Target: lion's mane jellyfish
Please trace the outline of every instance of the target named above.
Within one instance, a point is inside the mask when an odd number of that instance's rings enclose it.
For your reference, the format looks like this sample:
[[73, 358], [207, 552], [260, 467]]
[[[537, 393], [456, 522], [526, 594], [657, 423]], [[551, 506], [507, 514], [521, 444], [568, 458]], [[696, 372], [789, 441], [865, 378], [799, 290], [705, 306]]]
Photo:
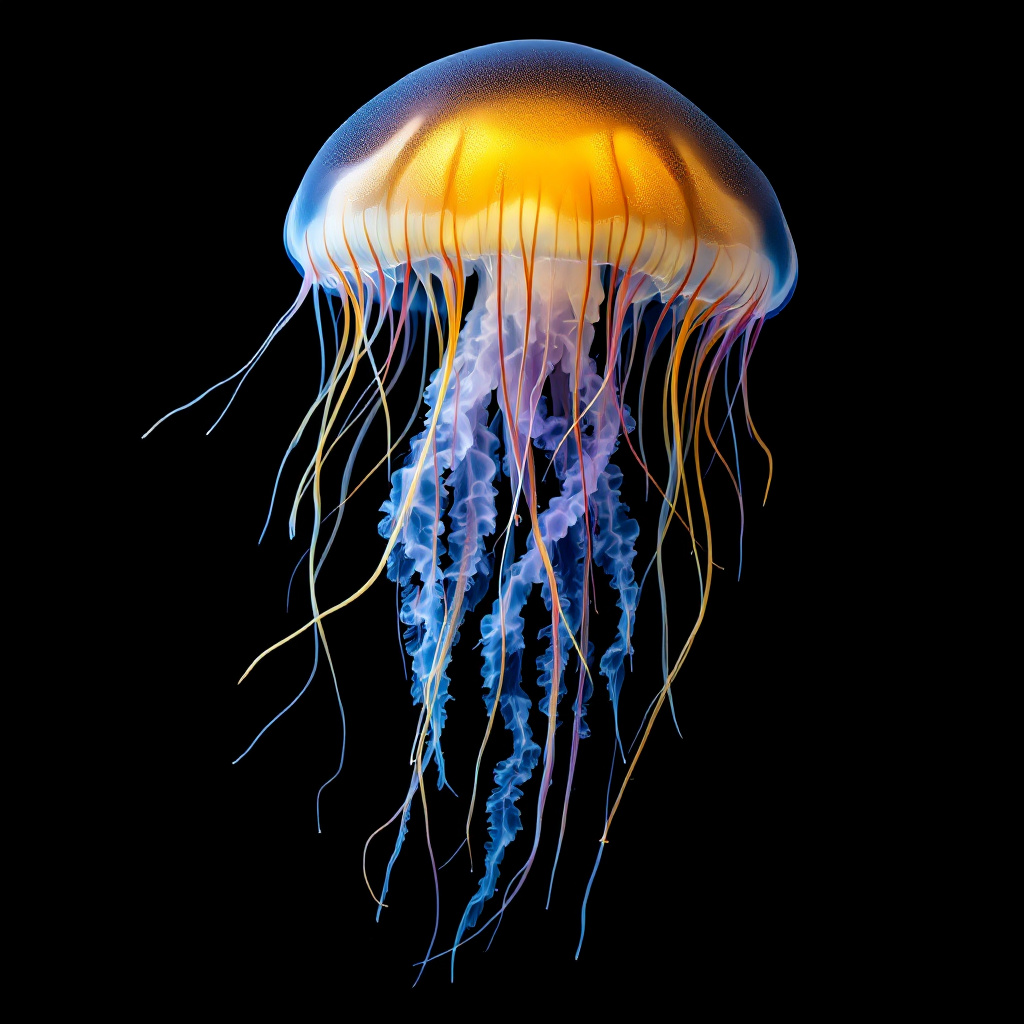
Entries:
[[[713, 544], [703, 474], [715, 459], [730, 476], [742, 509], [742, 483], [720, 435], [727, 424], [736, 445], [736, 420], [760, 443], [749, 414], [747, 370], [764, 321], [788, 302], [798, 276], [794, 242], [767, 178], [729, 137], [678, 92], [639, 68], [594, 49], [560, 42], [522, 41], [481, 47], [440, 60], [405, 77], [354, 114], [327, 140], [307, 171], [286, 215], [284, 244], [303, 281], [297, 299], [253, 358], [230, 379], [238, 388], [267, 346], [312, 292], [323, 354], [320, 389], [287, 450], [292, 452], [306, 433], [316, 438], [291, 507], [292, 534], [303, 502], [312, 506], [312, 535], [304, 570], [313, 609], [309, 623], [259, 656], [310, 630], [343, 699], [346, 673], [332, 661], [323, 620], [354, 601], [383, 574], [397, 583], [413, 701], [418, 707], [409, 784], [390, 823], [395, 843], [381, 886], [367, 883], [381, 904], [415, 805], [421, 804], [432, 859], [427, 786], [446, 786], [444, 735], [453, 651], [462, 633], [462, 666], [477, 665], [483, 686], [480, 750], [466, 809], [467, 841], [477, 805], [485, 800], [489, 836], [475, 865], [479, 880], [449, 945], [450, 952], [502, 915], [535, 863], [556, 757], [556, 723], [572, 718], [558, 815], [563, 835], [579, 745], [588, 735], [587, 704], [599, 674], [612, 703], [618, 751], [628, 779], [705, 617], [712, 582]], [[382, 549], [376, 570], [344, 599], [324, 603], [316, 585], [318, 569], [331, 548], [370, 540], [340, 527], [349, 496], [379, 485], [385, 470], [391, 482], [379, 527]], [[646, 604], [662, 607], [662, 669], [635, 744], [619, 725], [618, 709], [644, 575]], [[697, 578], [692, 611], [683, 623], [668, 616], [663, 552], [670, 543], [692, 552]], [[623, 473], [639, 474], [659, 508], [638, 564], [639, 527], [621, 498]], [[613, 590], [619, 623], [609, 646], [595, 652], [591, 638], [594, 597], [603, 585]], [[525, 606], [537, 587], [545, 607], [535, 668], [524, 665]], [[409, 367], [421, 380], [421, 406], [393, 409], [388, 395]], [[356, 460], [373, 422], [386, 425], [387, 449]], [[530, 835], [513, 871], [502, 863], [509, 846], [524, 826]], [[594, 872], [622, 797], [625, 781], [609, 802]], [[717, 381], [724, 390], [721, 423], [709, 421], [710, 396]], [[329, 493], [323, 478], [327, 463], [342, 463]], [[649, 470], [652, 436], [656, 434], [659, 473]], [[493, 769], [483, 757], [487, 745], [501, 753]], [[469, 276], [476, 277], [475, 302], [466, 301]], [[437, 918], [425, 963], [437, 946]]]

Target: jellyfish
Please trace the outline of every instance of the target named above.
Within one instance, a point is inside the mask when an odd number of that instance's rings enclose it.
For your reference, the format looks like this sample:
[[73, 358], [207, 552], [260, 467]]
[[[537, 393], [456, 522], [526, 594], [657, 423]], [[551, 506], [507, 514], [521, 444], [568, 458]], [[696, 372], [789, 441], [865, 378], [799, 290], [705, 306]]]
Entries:
[[[449, 788], [444, 729], [454, 688], [478, 677], [483, 708], [463, 843], [474, 858], [474, 819], [486, 815], [486, 838], [474, 859], [475, 884], [449, 941], [438, 946], [439, 912], [421, 965], [447, 955], [498, 923], [535, 868], [544, 824], [560, 837], [550, 870], [549, 897], [564, 836], [580, 745], [591, 736], [586, 711], [598, 685], [610, 699], [616, 756], [626, 767], [620, 786], [611, 789], [580, 914], [582, 947], [589, 893], [629, 779], [666, 704], [674, 717], [672, 690], [704, 621], [716, 567], [705, 477], [713, 462], [729, 477], [739, 505], [741, 566], [744, 492], [737, 451], [743, 428], [765, 452], [769, 487], [772, 459], [750, 416], [748, 368], [764, 323], [788, 303], [798, 279], [795, 246], [778, 201], [766, 177], [722, 130], [674, 89], [639, 68], [604, 52], [565, 42], [515, 41], [475, 48], [428, 65], [405, 77], [349, 117], [311, 162], [287, 211], [283, 242], [302, 281], [295, 300], [245, 366], [174, 413], [226, 385], [233, 398], [272, 342], [309, 299], [320, 340], [320, 382], [276, 472], [269, 525], [289, 460], [305, 441], [308, 450], [286, 518], [291, 537], [308, 521], [308, 546], [294, 574], [309, 593], [306, 623], [259, 654], [242, 679], [280, 647], [304, 635], [313, 639], [313, 668], [304, 686], [253, 744], [300, 698], [323, 667], [331, 675], [343, 728], [336, 779], [344, 767], [345, 668], [333, 657], [325, 623], [384, 577], [395, 586], [408, 686], [418, 718], [411, 739], [409, 783], [371, 840], [388, 835], [390, 853], [382, 879], [365, 878], [380, 916], [415, 808], [420, 806], [438, 903], [440, 865], [430, 828], [428, 788]], [[332, 551], [377, 539], [347, 527], [349, 502], [380, 487], [386, 476], [376, 569], [339, 598], [323, 599], [317, 578]], [[661, 671], [640, 724], [620, 722], [619, 703], [628, 676], [641, 593], [661, 613]], [[685, 620], [670, 616], [665, 552], [672, 545], [692, 556], [695, 601]], [[624, 473], [638, 476], [657, 510], [643, 530], [623, 499]], [[596, 650], [593, 620], [602, 589], [617, 620], [609, 643]], [[393, 399], [397, 383], [411, 375], [420, 401], [403, 409]], [[384, 449], [366, 454], [363, 441], [383, 423]], [[721, 387], [720, 420], [712, 422], [712, 393]], [[539, 650], [533, 666], [526, 661], [527, 640]], [[567, 763], [555, 790], [556, 755]]]

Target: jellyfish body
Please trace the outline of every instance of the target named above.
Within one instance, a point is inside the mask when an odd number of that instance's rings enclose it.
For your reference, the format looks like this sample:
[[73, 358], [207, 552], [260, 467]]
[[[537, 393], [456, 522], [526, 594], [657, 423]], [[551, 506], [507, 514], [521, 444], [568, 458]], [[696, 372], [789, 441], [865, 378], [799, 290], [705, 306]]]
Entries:
[[[330, 660], [323, 619], [349, 604], [383, 573], [400, 587], [400, 618], [417, 716], [409, 787], [389, 825], [397, 833], [378, 901], [382, 905], [417, 795], [427, 810], [426, 778], [445, 786], [444, 730], [453, 652], [470, 612], [481, 607], [478, 645], [486, 718], [466, 824], [469, 837], [485, 746], [503, 724], [509, 735], [485, 799], [489, 833], [476, 889], [462, 913], [451, 950], [480, 928], [485, 906], [498, 892], [507, 848], [524, 825], [524, 787], [533, 781], [530, 845], [494, 903], [493, 921], [519, 891], [535, 860], [555, 764], [558, 716], [572, 720], [561, 820], [563, 832], [579, 743], [587, 737], [586, 706], [600, 673], [617, 719], [640, 592], [639, 527], [621, 498], [623, 469], [646, 476], [661, 505], [648, 553], [664, 596], [663, 548], [670, 536], [696, 555], [700, 602], [671, 652], [667, 618], [662, 672], [637, 743], [617, 742], [629, 776], [704, 618], [713, 567], [710, 519], [702, 480], [709, 458], [718, 457], [743, 495], [708, 418], [711, 387], [724, 380], [728, 420], [747, 411], [747, 369], [763, 321], [789, 301], [798, 267], [791, 236], [770, 183], [729, 137], [678, 92], [633, 65], [587, 47], [531, 40], [482, 47], [431, 64], [401, 80], [349, 118], [324, 145], [306, 173], [287, 213], [285, 247], [303, 279], [300, 295], [271, 338], [310, 294], [325, 293], [330, 316], [315, 302], [326, 356], [319, 392], [288, 451], [313, 422], [317, 441], [292, 505], [292, 531], [304, 494], [312, 497], [313, 535], [307, 562], [313, 618], [284, 642], [313, 627]], [[336, 539], [347, 500], [386, 465], [391, 483], [378, 531], [385, 542], [376, 572], [346, 599], [322, 608], [315, 583], [319, 567]], [[400, 372], [436, 359], [420, 412], [393, 411], [387, 399]], [[606, 651], [591, 650], [592, 597], [603, 578], [614, 593], [619, 624]], [[668, 473], [656, 480], [648, 469], [643, 432], [644, 397], [652, 389]], [[538, 589], [547, 610], [535, 673], [523, 665], [526, 603]], [[388, 448], [364, 475], [353, 470], [370, 421], [385, 419]], [[324, 466], [340, 445], [348, 453], [339, 493], [322, 490]], [[648, 389], [655, 353], [667, 346], [665, 379]], [[623, 795], [621, 789], [606, 817], [602, 845]], [[477, 279], [476, 301], [467, 309], [467, 279]], [[624, 399], [631, 381], [638, 394], [636, 411]], [[728, 360], [738, 352], [730, 385]]]

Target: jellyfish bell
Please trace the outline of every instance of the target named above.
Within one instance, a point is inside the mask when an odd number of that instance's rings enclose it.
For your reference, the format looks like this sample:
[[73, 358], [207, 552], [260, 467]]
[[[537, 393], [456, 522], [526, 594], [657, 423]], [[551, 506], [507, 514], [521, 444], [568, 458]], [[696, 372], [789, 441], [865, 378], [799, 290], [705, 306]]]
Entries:
[[[410, 746], [411, 773], [390, 819], [372, 836], [391, 832], [391, 852], [382, 879], [367, 883], [380, 915], [414, 809], [420, 805], [436, 888], [438, 860], [430, 827], [427, 784], [451, 788], [443, 743], [454, 651], [462, 635], [462, 665], [476, 664], [485, 709], [475, 770], [457, 788], [466, 793], [466, 847], [472, 855], [483, 803], [488, 837], [473, 861], [477, 880], [446, 951], [451, 953], [501, 916], [532, 873], [557, 762], [564, 764], [551, 892], [581, 742], [588, 738], [587, 706], [600, 676], [611, 701], [621, 784], [605, 815], [594, 873], [629, 779], [705, 617], [715, 561], [703, 476], [713, 458], [723, 465], [743, 506], [743, 481], [719, 438], [743, 418], [756, 438], [747, 403], [747, 369], [764, 320], [789, 300], [797, 278], [796, 250], [776, 197], [765, 176], [719, 128], [680, 94], [649, 74], [608, 54], [564, 42], [524, 41], [481, 47], [430, 64], [395, 84], [350, 117], [325, 143], [304, 176], [285, 218], [285, 246], [303, 281], [298, 296], [254, 357], [231, 380], [243, 377], [308, 297], [313, 297], [324, 357], [320, 385], [284, 456], [313, 434], [288, 520], [294, 536], [301, 515], [312, 522], [309, 550], [300, 561], [312, 611], [307, 623], [259, 655], [244, 677], [282, 644], [312, 635], [314, 667], [295, 704], [322, 665], [331, 673], [344, 716], [345, 674], [332, 655], [324, 620], [355, 602], [383, 574], [396, 584], [408, 682], [417, 711]], [[324, 601], [317, 575], [329, 552], [366, 539], [344, 515], [349, 498], [376, 485], [385, 466], [391, 483], [377, 530], [383, 540], [376, 570], [341, 600]], [[655, 579], [645, 603], [661, 606], [662, 672], [644, 694], [650, 708], [639, 723], [618, 721], [644, 576]], [[684, 618], [671, 618], [663, 553], [672, 546], [694, 558], [699, 598]], [[642, 477], [658, 503], [649, 531], [642, 530], [622, 498], [624, 472]], [[594, 594], [604, 580], [615, 624], [605, 649], [592, 651]], [[644, 400], [655, 404], [665, 464], [655, 471], [644, 442]], [[411, 410], [393, 407], [394, 384], [405, 372], [419, 377], [422, 404]], [[535, 669], [525, 659], [530, 596], [543, 600]], [[368, 458], [360, 450], [372, 424], [385, 422], [386, 449]], [[531, 839], [512, 870], [504, 863], [507, 850], [523, 828]], [[722, 381], [724, 422], [710, 424], [711, 390]], [[664, 379], [648, 388], [654, 365], [664, 365]], [[436, 954], [437, 920], [423, 964]], [[468, 303], [470, 274], [477, 278], [476, 297]], [[568, 740], [555, 745], [560, 718]]]
[[774, 192], [763, 174], [725, 133], [682, 95], [642, 69], [602, 52], [565, 42], [525, 41], [484, 46], [434, 62], [400, 80], [348, 119], [325, 143], [307, 171], [288, 212], [284, 240], [295, 265], [329, 283], [344, 269], [400, 266], [459, 252], [464, 261], [493, 258], [500, 251], [510, 257], [627, 264], [668, 300], [689, 268], [690, 282], [680, 297], [689, 299], [700, 281], [702, 299], [740, 306], [760, 282], [758, 304], [765, 313], [782, 308], [795, 286], [797, 263], [793, 241]]

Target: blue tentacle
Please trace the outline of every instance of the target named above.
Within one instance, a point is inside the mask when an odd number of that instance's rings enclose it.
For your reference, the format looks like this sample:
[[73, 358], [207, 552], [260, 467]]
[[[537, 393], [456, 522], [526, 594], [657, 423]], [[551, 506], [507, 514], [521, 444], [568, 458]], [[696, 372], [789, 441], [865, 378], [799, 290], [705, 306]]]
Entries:
[[628, 516], [629, 509], [621, 500], [622, 472], [610, 462], [600, 478], [593, 502], [596, 513], [596, 525], [593, 547], [594, 561], [603, 568], [610, 578], [610, 585], [620, 593], [616, 604], [621, 611], [617, 635], [601, 658], [600, 669], [606, 680], [612, 705], [617, 740], [622, 751], [618, 713], [619, 699], [624, 679], [624, 658], [633, 651], [630, 641], [639, 592], [632, 565], [636, 554], [635, 543], [639, 533], [638, 523]]

